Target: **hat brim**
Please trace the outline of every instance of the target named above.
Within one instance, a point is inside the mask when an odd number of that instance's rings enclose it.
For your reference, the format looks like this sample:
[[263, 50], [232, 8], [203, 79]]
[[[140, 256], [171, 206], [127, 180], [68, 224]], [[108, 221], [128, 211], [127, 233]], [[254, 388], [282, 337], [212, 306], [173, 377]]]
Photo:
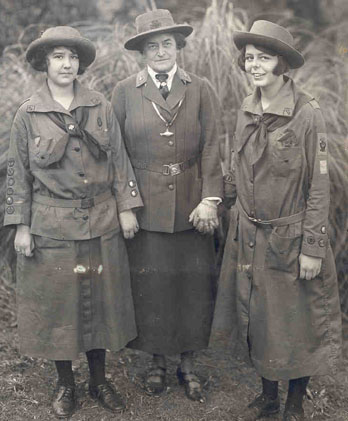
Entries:
[[275, 38], [257, 34], [254, 34], [249, 32], [235, 31], [233, 34], [233, 39], [236, 46], [240, 51], [245, 45], [250, 44], [257, 46], [263, 46], [272, 50], [282, 56], [288, 61], [289, 67], [294, 69], [301, 67], [304, 63], [304, 58], [301, 53], [291, 46]]
[[152, 35], [163, 33], [180, 33], [186, 37], [190, 35], [193, 31], [193, 27], [189, 25], [182, 24], [180, 25], [175, 25], [163, 27], [158, 28], [143, 32], [137, 35], [132, 37], [125, 42], [124, 47], [128, 50], [141, 50], [143, 41], [148, 37]]
[[26, 60], [30, 63], [37, 50], [45, 46], [48, 47], [56, 47], [60, 46], [69, 47], [76, 49], [79, 57], [80, 62], [83, 62], [86, 67], [90, 65], [95, 60], [96, 54], [96, 49], [93, 43], [89, 40], [81, 37], [77, 38], [66, 38], [62, 37], [60, 38], [40, 38], [32, 42], [27, 49], [26, 54]]

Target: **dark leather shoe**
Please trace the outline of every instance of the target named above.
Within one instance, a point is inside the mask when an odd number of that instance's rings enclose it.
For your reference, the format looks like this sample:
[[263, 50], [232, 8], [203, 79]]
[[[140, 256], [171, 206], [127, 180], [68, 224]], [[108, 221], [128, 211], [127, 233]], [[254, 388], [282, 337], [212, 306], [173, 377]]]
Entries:
[[297, 411], [284, 409], [286, 410], [285, 411], [283, 415], [283, 421], [303, 421], [305, 420], [304, 413], [303, 409]]
[[108, 383], [106, 383], [99, 385], [95, 386], [89, 385], [89, 390], [90, 394], [93, 399], [98, 400], [99, 404], [106, 409], [112, 412], [118, 412], [122, 411], [126, 408], [122, 398], [120, 394]]
[[144, 383], [144, 389], [147, 394], [153, 396], [157, 396], [164, 392], [166, 385], [166, 369], [159, 367], [152, 367], [147, 371]]
[[53, 410], [55, 415], [60, 418], [67, 418], [71, 416], [74, 412], [76, 408], [76, 404], [75, 387], [71, 386], [66, 386], [58, 384], [53, 397], [52, 404]]
[[249, 412], [252, 412], [255, 416], [256, 419], [264, 417], [268, 417], [273, 415], [279, 412], [280, 408], [280, 401], [278, 396], [276, 399], [270, 399], [266, 394], [261, 394], [254, 399], [248, 406]]
[[191, 400], [196, 401], [203, 403], [206, 401], [202, 394], [202, 389], [200, 380], [196, 374], [192, 373], [186, 373], [182, 371], [180, 367], [178, 367], [177, 372], [177, 377], [180, 385], [183, 385], [185, 388], [185, 393], [187, 397]]

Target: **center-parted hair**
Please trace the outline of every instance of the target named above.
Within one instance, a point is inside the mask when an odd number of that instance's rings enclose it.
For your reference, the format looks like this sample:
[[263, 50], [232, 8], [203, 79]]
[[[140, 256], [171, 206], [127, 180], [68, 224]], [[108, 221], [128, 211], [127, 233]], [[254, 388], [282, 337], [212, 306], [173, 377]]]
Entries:
[[[43, 46], [37, 49], [37, 50], [30, 60], [30, 63], [33, 68], [38, 71], [47, 72], [48, 66], [48, 56], [55, 48], [60, 47], [64, 47], [68, 49], [73, 53], [78, 55], [78, 51], [74, 48], [70, 47], [66, 47], [63, 45], [59, 45], [55, 46]], [[82, 61], [79, 56], [79, 64], [78, 75], [82, 75], [85, 71], [88, 65]]]

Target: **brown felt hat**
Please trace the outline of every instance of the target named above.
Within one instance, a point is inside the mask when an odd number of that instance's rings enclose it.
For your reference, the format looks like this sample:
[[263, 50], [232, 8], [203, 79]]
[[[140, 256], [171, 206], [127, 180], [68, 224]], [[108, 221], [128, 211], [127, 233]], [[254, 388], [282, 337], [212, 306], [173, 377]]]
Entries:
[[304, 63], [304, 59], [301, 53], [294, 48], [294, 41], [292, 35], [288, 30], [281, 26], [266, 20], [259, 20], [254, 22], [249, 32], [235, 31], [233, 34], [233, 38], [236, 45], [239, 50], [243, 48], [245, 45], [250, 44], [256, 46], [262, 46], [271, 50], [285, 58], [290, 68], [300, 68]]
[[44, 46], [53, 47], [61, 46], [68, 47], [73, 47], [77, 52], [80, 60], [87, 66], [91, 64], [94, 60], [96, 55], [96, 50], [94, 44], [89, 39], [82, 37], [79, 31], [74, 28], [67, 26], [58, 26], [49, 28], [42, 33], [41, 37], [33, 41], [28, 47], [26, 53], [26, 60], [33, 65], [32, 60], [38, 50], [39, 49]]
[[155, 34], [171, 32], [169, 33], [180, 33], [187, 37], [192, 33], [193, 27], [186, 24], [175, 24], [172, 16], [168, 9], [157, 9], [137, 16], [135, 22], [137, 34], [129, 39], [124, 45], [127, 50], [141, 50], [144, 39]]

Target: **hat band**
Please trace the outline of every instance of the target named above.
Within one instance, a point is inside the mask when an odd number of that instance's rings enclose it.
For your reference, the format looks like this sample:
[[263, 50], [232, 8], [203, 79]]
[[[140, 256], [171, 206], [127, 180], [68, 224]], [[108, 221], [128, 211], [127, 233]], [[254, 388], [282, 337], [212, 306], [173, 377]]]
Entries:
[[138, 25], [137, 29], [137, 33], [139, 34], [145, 32], [163, 27], [171, 26], [175, 24], [174, 23], [173, 19], [169, 17], [170, 18], [161, 18], [161, 20], [153, 20], [149, 22], [147, 22], [143, 24]]

